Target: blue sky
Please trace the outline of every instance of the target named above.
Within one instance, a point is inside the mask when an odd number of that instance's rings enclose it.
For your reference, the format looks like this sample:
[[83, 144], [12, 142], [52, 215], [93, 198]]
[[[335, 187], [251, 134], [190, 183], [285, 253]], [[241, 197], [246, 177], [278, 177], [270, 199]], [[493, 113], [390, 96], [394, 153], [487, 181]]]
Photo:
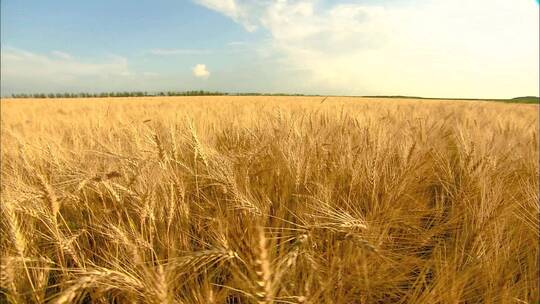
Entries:
[[478, 0], [474, 1], [412, 0], [361, 1], [287, 0], [263, 1], [247, 0], [139, 1], [49, 1], [5, 0], [1, 2], [2, 94], [25, 92], [140, 90], [152, 91], [201, 89], [234, 92], [275, 92], [352, 95], [405, 95], [502, 98], [523, 95], [538, 95], [538, 4], [533, 0]]
[[156, 5], [155, 1], [32, 1], [24, 0], [2, 2], [2, 45], [14, 44], [23, 49], [31, 49], [37, 52], [46, 52], [58, 49], [83, 56], [103, 55], [113, 52], [129, 56], [137, 56], [147, 48], [218, 48], [230, 41], [243, 36], [244, 32], [241, 27], [214, 12], [187, 1], [163, 1]]

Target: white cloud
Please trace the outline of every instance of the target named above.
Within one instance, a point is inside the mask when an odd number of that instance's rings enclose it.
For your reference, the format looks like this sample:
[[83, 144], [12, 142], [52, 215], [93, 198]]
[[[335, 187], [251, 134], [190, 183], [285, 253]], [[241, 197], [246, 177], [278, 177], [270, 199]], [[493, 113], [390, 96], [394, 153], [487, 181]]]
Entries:
[[252, 32], [257, 29], [257, 25], [255, 25], [251, 19], [252, 10], [256, 7], [257, 1], [228, 0], [195, 0], [195, 2], [210, 9], [218, 12], [223, 14], [232, 19], [238, 23], [244, 26], [247, 31]]
[[72, 56], [70, 54], [60, 51], [54, 50], [56, 51], [52, 51], [51, 54], [59, 58], [63, 59], [68, 60], [72, 59]]
[[248, 24], [265, 28], [271, 37], [270, 45], [260, 47], [273, 58], [278, 56], [281, 66], [294, 70], [304, 70], [303, 84], [309, 83], [315, 93], [323, 91], [339, 94], [399, 94], [433, 96], [498, 97], [510, 97], [518, 95], [538, 95], [538, 52], [538, 6], [535, 1], [479, 0], [439, 0], [411, 1], [390, 5], [359, 3], [325, 4], [316, 0], [241, 1], [195, 0], [200, 4], [220, 12], [243, 25]]
[[230, 41], [232, 42], [228, 42], [227, 45], [230, 46], [236, 47], [237, 46], [246, 46], [248, 43], [244, 41]]
[[210, 76], [210, 72], [207, 69], [206, 65], [204, 64], [197, 64], [192, 70], [194, 76], [198, 78], [201, 78], [206, 79]]
[[142, 75], [148, 77], [156, 77], [160, 76], [160, 74], [155, 72], [143, 72]]
[[127, 59], [119, 56], [110, 56], [98, 61], [81, 60], [66, 53], [55, 51], [50, 55], [36, 53], [14, 48], [1, 48], [1, 86], [3, 94], [19, 92], [46, 92], [79, 91], [93, 91], [134, 89], [133, 85], [148, 75], [135, 73], [129, 69]]
[[125, 75], [129, 74], [127, 59], [119, 56], [111, 56], [104, 61], [99, 63], [93, 62], [86, 62], [74, 59], [66, 53], [61, 53], [57, 51], [53, 52], [53, 56], [35, 53], [19, 49], [8, 48], [2, 50], [1, 54], [2, 58], [2, 75], [6, 77], [53, 77], [57, 81], [69, 81], [78, 77], [93, 76], [105, 78], [112, 76]]
[[212, 50], [198, 49], [152, 49], [148, 51], [149, 54], [159, 56], [184, 55], [193, 55], [210, 54]]

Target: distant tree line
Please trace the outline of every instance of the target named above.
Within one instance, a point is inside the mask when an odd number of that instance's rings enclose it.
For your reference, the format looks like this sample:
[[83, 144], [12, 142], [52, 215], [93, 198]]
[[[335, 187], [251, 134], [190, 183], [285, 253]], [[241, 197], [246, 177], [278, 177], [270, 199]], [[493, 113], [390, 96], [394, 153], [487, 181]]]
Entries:
[[[320, 95], [313, 95], [281, 93], [260, 93], [250, 92], [230, 93], [213, 91], [195, 90], [189, 91], [171, 91], [149, 92], [137, 91], [89, 93], [85, 92], [75, 93], [33, 93], [11, 94], [11, 98], [89, 98], [122, 97], [169, 96], [221, 96], [225, 95], [232, 96], [322, 96]], [[485, 100], [515, 103], [525, 103], [540, 104], [540, 98], [535, 96], [524, 96], [508, 99], [481, 99], [459, 98], [453, 98], [457, 100]], [[453, 99], [451, 98], [430, 98], [411, 96], [356, 96], [359, 97], [382, 98], [398, 98], [421, 99]]]
[[303, 94], [287, 93], [251, 93], [247, 92], [249, 93], [230, 93], [227, 95], [240, 96], [320, 96], [318, 95], [307, 95]]
[[85, 92], [73, 93], [40, 93], [24, 94], [26, 93], [18, 94], [12, 94], [11, 97], [16, 98], [88, 98], [111, 97], [133, 97], [156, 96], [210, 96], [229, 95], [228, 93], [207, 91], [199, 90], [195, 90], [191, 91], [177, 91], [155, 92], [144, 92], [140, 91], [130, 92], [112, 92], [90, 93]]

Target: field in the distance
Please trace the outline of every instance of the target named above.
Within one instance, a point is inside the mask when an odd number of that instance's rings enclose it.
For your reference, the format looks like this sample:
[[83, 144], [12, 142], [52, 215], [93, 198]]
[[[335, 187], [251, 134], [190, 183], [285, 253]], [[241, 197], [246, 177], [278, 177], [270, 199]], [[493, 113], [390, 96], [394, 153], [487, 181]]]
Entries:
[[295, 97], [184, 97], [81, 99], [5, 99], [1, 101], [1, 302], [22, 303], [281, 303], [530, 303], [539, 301], [538, 228], [538, 106], [474, 101], [346, 98]]

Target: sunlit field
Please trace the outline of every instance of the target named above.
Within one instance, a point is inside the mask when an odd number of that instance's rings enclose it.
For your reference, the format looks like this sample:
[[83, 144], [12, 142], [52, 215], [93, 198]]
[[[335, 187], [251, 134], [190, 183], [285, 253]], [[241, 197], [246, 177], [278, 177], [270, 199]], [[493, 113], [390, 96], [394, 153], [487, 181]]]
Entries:
[[534, 303], [539, 300], [538, 105], [471, 101], [357, 98], [218, 96], [214, 97], [181, 97], [50, 99], [4, 99], [1, 103], [1, 303], [279, 303]]

